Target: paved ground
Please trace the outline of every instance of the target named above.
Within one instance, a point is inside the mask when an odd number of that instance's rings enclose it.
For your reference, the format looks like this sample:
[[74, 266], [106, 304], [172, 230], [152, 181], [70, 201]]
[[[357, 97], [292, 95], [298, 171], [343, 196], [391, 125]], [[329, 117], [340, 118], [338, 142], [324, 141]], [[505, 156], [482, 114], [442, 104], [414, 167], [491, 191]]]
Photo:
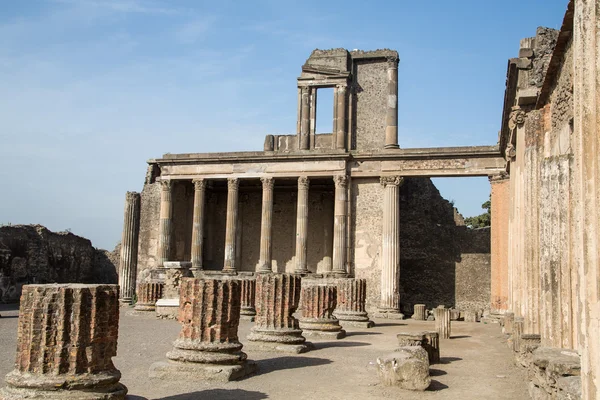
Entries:
[[[377, 327], [370, 329], [349, 329], [347, 338], [333, 342], [315, 342], [316, 350], [300, 355], [285, 355], [274, 353], [248, 352], [248, 358], [257, 361], [259, 373], [240, 381], [214, 384], [184, 382], [150, 381], [147, 376], [149, 366], [154, 362], [166, 360], [165, 354], [178, 334], [179, 326], [176, 321], [158, 320], [149, 315], [135, 315], [127, 309], [121, 311], [118, 356], [113, 360], [123, 375], [122, 381], [129, 389], [129, 400], [153, 399], [176, 400], [209, 399], [213, 400], [236, 399], [252, 400], [267, 399], [449, 399], [509, 399], [513, 400], [528, 399], [524, 373], [513, 365], [509, 351], [497, 324], [452, 322], [452, 339], [441, 341], [442, 363], [431, 367], [432, 385], [426, 392], [418, 393], [380, 386], [374, 365], [376, 358], [392, 351], [396, 346], [395, 333], [402, 331], [432, 330], [435, 323], [422, 321], [393, 321], [375, 320]], [[16, 345], [17, 311], [15, 306], [0, 305], [0, 377], [12, 370]], [[251, 322], [241, 321], [239, 338], [243, 341], [252, 326]]]

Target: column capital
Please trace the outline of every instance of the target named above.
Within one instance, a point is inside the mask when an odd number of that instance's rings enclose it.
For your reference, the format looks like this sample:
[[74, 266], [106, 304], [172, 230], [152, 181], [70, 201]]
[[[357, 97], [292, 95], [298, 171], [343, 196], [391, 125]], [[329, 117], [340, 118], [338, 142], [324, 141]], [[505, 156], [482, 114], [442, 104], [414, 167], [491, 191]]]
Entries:
[[517, 126], [521, 126], [525, 123], [526, 113], [522, 110], [520, 106], [513, 106], [510, 113], [509, 118], [508, 124], [509, 128], [510, 131], [514, 130]]
[[401, 186], [404, 180], [404, 177], [398, 176], [384, 176], [380, 177], [380, 183], [385, 187], [389, 185], [396, 186]]
[[263, 187], [263, 188], [267, 188], [272, 190], [274, 186], [274, 178], [272, 177], [261, 177], [260, 179], [262, 183]]
[[161, 182], [161, 189], [164, 191], [170, 191], [172, 188], [172, 180], [168, 179], [161, 179], [160, 184]]
[[228, 186], [228, 190], [232, 191], [233, 190], [238, 190], [239, 186], [239, 178], [228, 178], [227, 182]]
[[307, 190], [309, 187], [310, 180], [309, 179], [307, 176], [300, 176], [298, 179], [298, 189], [302, 189]]
[[206, 180], [203, 178], [197, 178], [192, 180], [194, 187], [196, 191], [205, 190], [206, 186]]
[[388, 56], [387, 58], [386, 56], [387, 65], [388, 69], [396, 69], [398, 68], [399, 58], [396, 56]]
[[334, 183], [336, 188], [346, 188], [348, 183], [348, 176], [346, 175], [336, 175], [333, 177]]
[[501, 183], [502, 182], [510, 179], [510, 176], [505, 172], [501, 172], [501, 173], [493, 175], [488, 176], [488, 179], [491, 184], [497, 183]]

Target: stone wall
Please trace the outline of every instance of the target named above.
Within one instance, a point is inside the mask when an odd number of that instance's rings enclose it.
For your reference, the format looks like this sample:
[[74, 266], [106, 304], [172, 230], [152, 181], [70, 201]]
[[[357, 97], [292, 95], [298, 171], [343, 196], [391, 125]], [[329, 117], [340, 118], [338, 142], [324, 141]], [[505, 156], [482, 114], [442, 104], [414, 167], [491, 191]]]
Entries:
[[150, 276], [150, 270], [156, 268], [157, 262], [158, 231], [159, 225], [160, 203], [160, 192], [161, 190], [160, 183], [156, 182], [151, 183], [146, 182], [141, 193], [140, 212], [140, 226], [138, 252], [138, 282], [143, 281]]
[[354, 60], [354, 71], [356, 82], [356, 94], [355, 98], [356, 106], [356, 111], [355, 120], [352, 126], [351, 138], [353, 143], [352, 148], [359, 150], [368, 150], [383, 149], [385, 142], [386, 114], [388, 97], [387, 64], [378, 60], [367, 60]]
[[39, 225], [16, 225], [0, 227], [0, 302], [9, 302], [18, 301], [23, 285], [31, 283], [103, 283], [112, 284], [117, 283], [118, 253], [94, 248], [89, 240], [71, 233], [63, 232], [54, 233]]

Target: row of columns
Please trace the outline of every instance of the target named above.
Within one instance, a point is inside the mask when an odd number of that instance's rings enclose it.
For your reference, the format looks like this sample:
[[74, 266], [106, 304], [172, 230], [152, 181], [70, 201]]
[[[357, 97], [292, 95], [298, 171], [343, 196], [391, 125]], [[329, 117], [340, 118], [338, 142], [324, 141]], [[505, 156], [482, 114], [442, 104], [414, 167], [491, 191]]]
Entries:
[[[334, 176], [335, 190], [333, 253], [333, 261], [330, 273], [337, 276], [346, 276], [347, 232], [347, 200], [348, 176]], [[256, 272], [263, 273], [272, 272], [272, 229], [274, 178], [264, 176], [261, 180], [263, 189], [259, 262], [256, 267]], [[228, 178], [228, 188], [224, 262], [223, 273], [236, 273], [238, 269], [236, 261], [237, 234], [240, 228], [238, 214], [239, 178]], [[300, 176], [298, 182], [296, 237], [296, 260], [295, 273], [303, 275], [309, 272], [307, 262], [308, 212], [309, 207], [308, 199], [310, 180], [307, 176]], [[193, 179], [194, 188], [193, 224], [191, 254], [192, 269], [203, 270], [203, 229], [205, 217], [206, 179]], [[172, 182], [164, 179], [161, 183], [161, 197], [158, 248], [158, 268], [163, 267], [170, 254], [170, 236], [172, 213]]]

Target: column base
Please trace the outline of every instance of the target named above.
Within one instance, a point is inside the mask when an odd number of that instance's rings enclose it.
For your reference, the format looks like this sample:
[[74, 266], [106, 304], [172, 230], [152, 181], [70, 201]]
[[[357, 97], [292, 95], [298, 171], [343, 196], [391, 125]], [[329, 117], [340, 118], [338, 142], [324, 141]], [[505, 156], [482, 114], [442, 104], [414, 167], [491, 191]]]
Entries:
[[123, 298], [119, 299], [120, 306], [130, 306], [132, 303], [132, 298]]
[[399, 145], [397, 144], [386, 144], [384, 147], [384, 149], [399, 149]]
[[314, 350], [314, 345], [309, 342], [305, 342], [301, 344], [290, 344], [274, 342], [258, 341], [252, 341], [249, 336], [248, 339], [249, 341], [244, 344], [245, 349], [255, 351], [274, 352], [294, 354], [298, 354], [305, 353], [309, 351]]
[[399, 310], [383, 308], [379, 308], [374, 315], [377, 318], [389, 319], [400, 320], [404, 319], [405, 316]]
[[32, 400], [122, 400], [126, 399], [127, 389], [125, 386], [119, 383], [114, 385], [109, 388], [105, 388], [101, 390], [49, 390], [5, 387], [0, 390], [0, 399], [11, 400], [25, 399]]
[[334, 315], [338, 320], [341, 326], [343, 327], [347, 326], [365, 328], [371, 328], [375, 326], [375, 323], [369, 319], [368, 314], [369, 313], [363, 312], [334, 311]]
[[299, 324], [304, 336], [319, 339], [324, 339], [328, 340], [333, 339], [341, 339], [345, 337], [346, 333], [340, 325], [338, 320], [328, 320], [309, 318], [301, 319]]
[[173, 361], [163, 362], [165, 361], [152, 364], [149, 371], [149, 378], [154, 378], [178, 381], [191, 381], [195, 382], [210, 381], [226, 382], [237, 380], [257, 372], [257, 365], [253, 362], [245, 362], [235, 365], [223, 365], [213, 364], [191, 363]]
[[156, 306], [155, 304], [147, 303], [136, 303], [135, 307], [134, 308], [135, 311], [154, 311], [156, 310]]

